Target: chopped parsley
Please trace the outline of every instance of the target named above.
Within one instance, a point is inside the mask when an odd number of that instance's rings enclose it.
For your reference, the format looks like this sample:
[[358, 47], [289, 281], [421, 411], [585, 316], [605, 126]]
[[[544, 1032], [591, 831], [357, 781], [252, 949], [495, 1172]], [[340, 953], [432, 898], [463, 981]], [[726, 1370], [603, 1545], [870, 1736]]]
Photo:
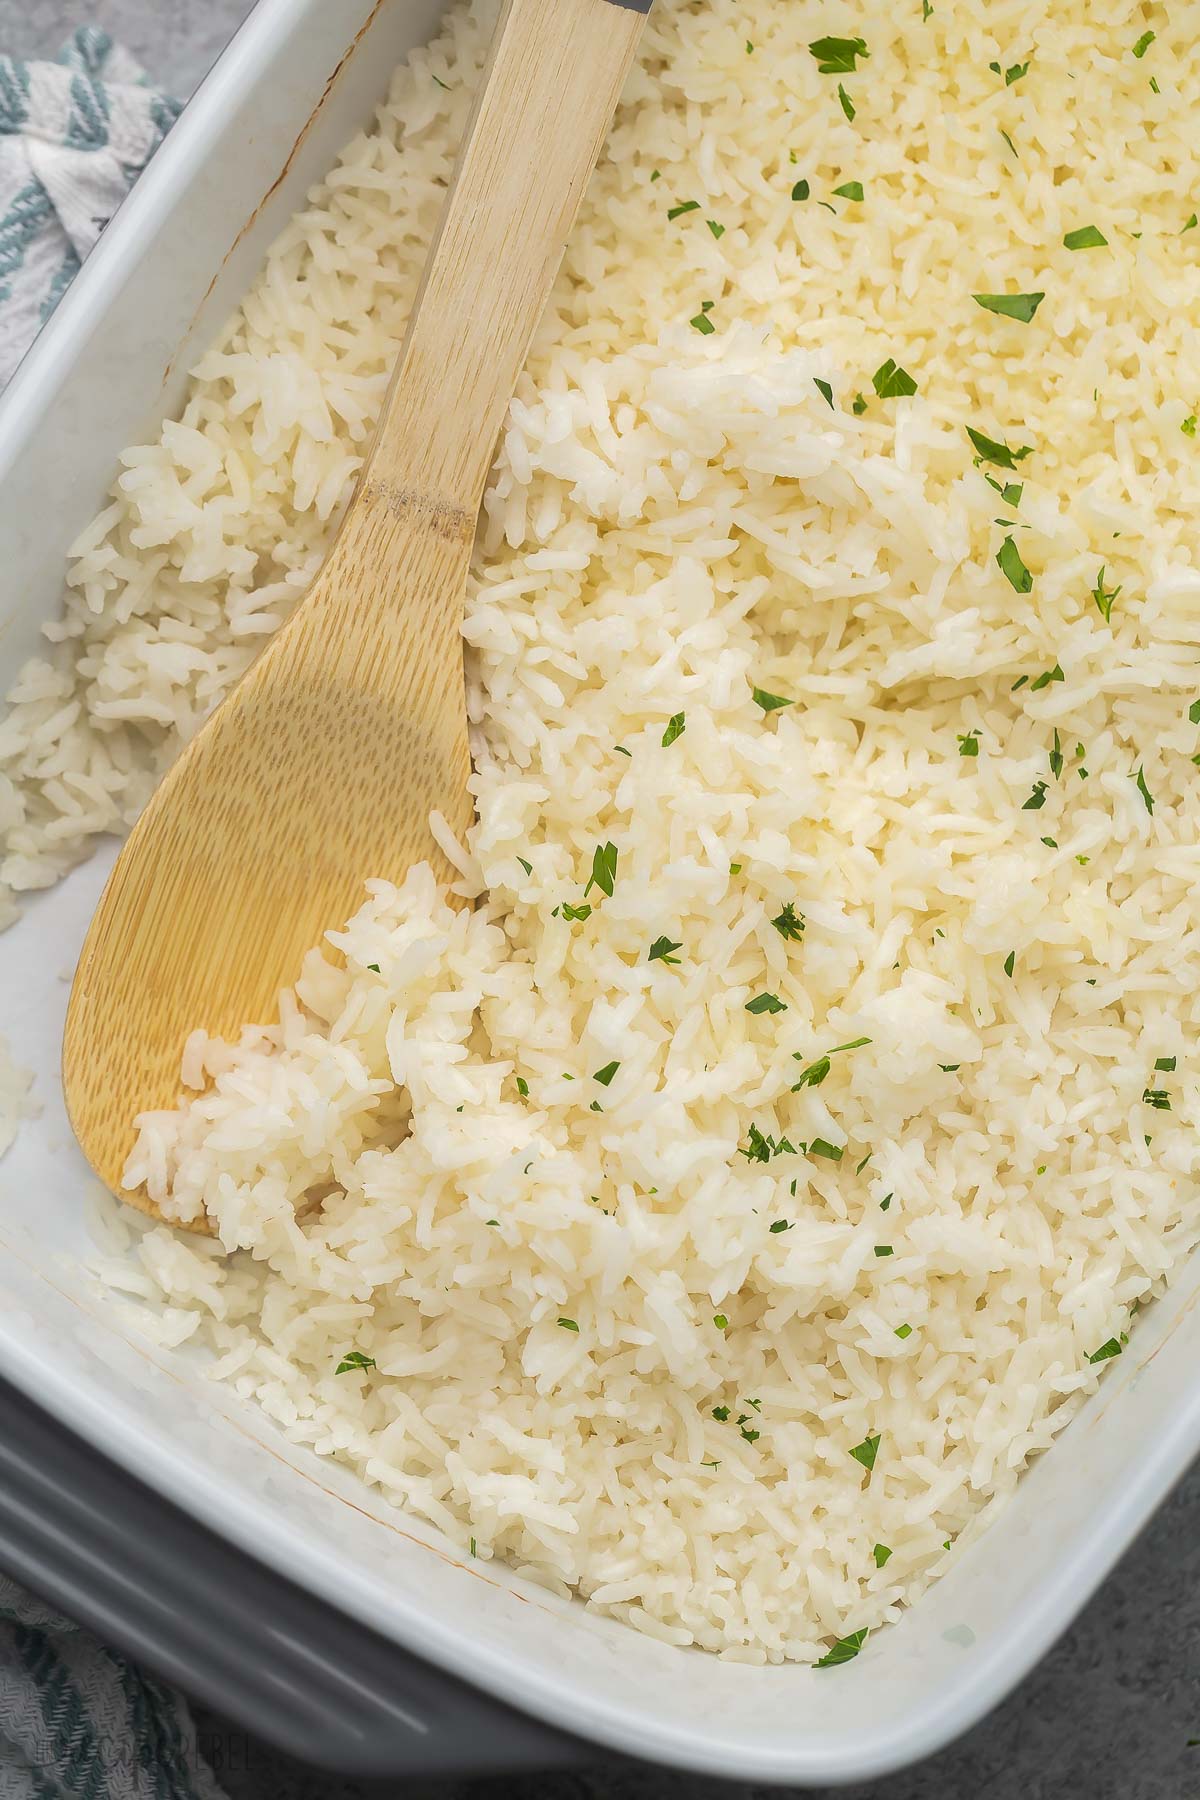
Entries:
[[893, 1554], [890, 1548], [878, 1543], [873, 1548], [872, 1554], [877, 1568], [882, 1568]]
[[854, 72], [857, 59], [868, 60], [869, 52], [865, 41], [861, 38], [843, 38], [828, 36], [808, 43], [810, 54], [817, 60], [819, 72], [824, 74]]
[[839, 1666], [855, 1658], [867, 1640], [868, 1634], [867, 1628], [863, 1628], [845, 1637], [837, 1639], [831, 1648], [815, 1663], [814, 1668], [821, 1668]]
[[865, 397], [861, 392], [857, 392], [852, 403], [851, 409], [855, 416], [861, 416], [868, 410], [868, 402]]
[[1150, 45], [1155, 41], [1156, 33], [1152, 30], [1146, 30], [1139, 38], [1133, 46], [1133, 56], [1139, 60], [1143, 58]]
[[532, 876], [533, 870], [531, 862], [523, 857], [518, 856], [517, 860], [528, 876]]
[[365, 966], [372, 972], [379, 973], [381, 972], [380, 965], [376, 963], [369, 963]]
[[611, 897], [614, 891], [618, 852], [617, 847], [610, 841], [602, 845], [597, 845], [594, 851], [591, 875], [584, 890], [585, 899], [594, 884], [606, 895]]
[[886, 1212], [889, 1208], [894, 1195], [890, 1193], [880, 1201], [880, 1210]]
[[1183, 434], [1193, 438], [1196, 435], [1197, 427], [1197, 416], [1194, 414], [1188, 416], [1181, 422], [1180, 429]]
[[1053, 745], [1048, 755], [1049, 764], [1053, 778], [1060, 779], [1064, 765], [1064, 759], [1059, 732], [1055, 727], [1053, 737]]
[[561, 916], [566, 920], [573, 922], [582, 922], [591, 916], [592, 906], [586, 902], [578, 904], [563, 903], [561, 910]]
[[668, 965], [677, 965], [680, 959], [672, 953], [682, 948], [682, 943], [673, 942], [664, 935], [653, 941], [648, 953], [648, 961], [661, 960]]
[[895, 1328], [894, 1335], [901, 1340], [907, 1339], [912, 1333], [912, 1329], [911, 1325], [907, 1323]]
[[862, 182], [857, 180], [851, 180], [834, 189], [833, 192], [836, 197], [842, 197], [851, 201], [860, 202], [864, 200], [864, 188]]
[[1010, 535], [1004, 541], [995, 559], [997, 564], [1015, 591], [1019, 593], [1028, 593], [1032, 590], [1033, 580], [1031, 573], [1024, 563], [1014, 540]]
[[765, 992], [756, 996], [745, 1004], [746, 1012], [756, 1015], [767, 1014], [776, 1014], [788, 1009], [786, 1003], [782, 1002], [775, 993]]
[[1044, 292], [1009, 294], [973, 294], [974, 301], [986, 310], [1022, 322], [1030, 322], [1045, 296]]
[[1185, 223], [1180, 232], [1181, 236], [1190, 230], [1195, 229], [1200, 222], [1197, 214], [1193, 212]]
[[960, 757], [971, 758], [979, 758], [979, 728], [974, 728], [968, 732], [957, 735]]
[[619, 1061], [612, 1061], [594, 1073], [593, 1079], [605, 1087], [609, 1086], [621, 1065]]
[[1010, 951], [1003, 964], [1005, 975], [1013, 979], [1015, 964], [1015, 951]]
[[837, 92], [840, 105], [847, 120], [852, 123], [856, 115], [856, 109], [845, 89], [843, 84], [839, 82]]
[[469, 1537], [469, 1549], [470, 1555], [474, 1558], [477, 1554], [477, 1545], [475, 1537]]
[[564, 1317], [559, 1317], [557, 1323], [560, 1328], [578, 1333], [580, 1328], [575, 1320]]
[[791, 1222], [784, 1220], [778, 1220], [771, 1223], [769, 1227], [770, 1234], [775, 1235], [780, 1234], [791, 1228]]
[[827, 381], [820, 378], [814, 378], [814, 384], [822, 395], [831, 409], [834, 408], [833, 394], [831, 384]]
[[1110, 622], [1113, 603], [1122, 591], [1120, 584], [1109, 591], [1104, 584], [1105, 566], [1100, 567], [1091, 595], [1097, 608], [1105, 622]]
[[1188, 712], [1189, 721], [1194, 724], [1200, 724], [1200, 699], [1190, 704]]
[[808, 1154], [838, 1162], [842, 1160], [844, 1153], [844, 1149], [834, 1145], [822, 1138], [818, 1137], [812, 1140], [808, 1147]]
[[1030, 686], [1030, 692], [1040, 692], [1054, 682], [1065, 682], [1065, 675], [1060, 665], [1057, 661], [1050, 670], [1044, 672], [1034, 679]]
[[829, 1073], [831, 1068], [830, 1059], [827, 1055], [816, 1060], [802, 1071], [800, 1078], [790, 1091], [797, 1092], [806, 1087], [817, 1087], [821, 1085]]
[[784, 903], [781, 912], [769, 921], [775, 930], [787, 941], [799, 941], [803, 938], [806, 926], [806, 920], [803, 914], [799, 914], [791, 901]]
[[1015, 146], [1011, 137], [1005, 130], [1000, 129], [1000, 134], [1008, 148], [1014, 157], [1019, 160], [1019, 156]]
[[706, 312], [702, 311], [689, 320], [689, 324], [698, 332], [703, 335], [711, 335], [715, 333], [716, 328]]
[[1171, 1111], [1172, 1107], [1168, 1092], [1164, 1089], [1145, 1088], [1142, 1097], [1142, 1101], [1156, 1110]]
[[801, 179], [795, 183], [791, 195], [793, 202], [801, 202], [809, 199], [811, 190], [807, 179]]
[[1065, 233], [1063, 241], [1064, 247], [1071, 251], [1108, 246], [1108, 240], [1095, 225], [1088, 225]]
[[667, 215], [668, 221], [673, 221], [679, 217], [700, 209], [700, 201], [690, 200], [676, 206], [668, 211]]
[[894, 359], [888, 358], [872, 376], [872, 384], [877, 395], [881, 398], [902, 397], [917, 393], [917, 383], [905, 369], [897, 365]]
[[766, 714], [789, 706], [794, 703], [789, 699], [775, 695], [753, 686], [752, 691], [752, 700]]
[[868, 1436], [865, 1440], [850, 1451], [850, 1455], [856, 1460], [869, 1472], [874, 1468], [880, 1441], [880, 1433], [873, 1436]]
[[1118, 1339], [1114, 1337], [1108, 1340], [1095, 1352], [1090, 1354], [1088, 1358], [1089, 1363], [1096, 1364], [1112, 1358], [1122, 1353], [1122, 1346]]
[[353, 1350], [346, 1353], [335, 1369], [335, 1374], [339, 1375], [352, 1370], [365, 1370], [377, 1368], [376, 1360], [357, 1350]]
[[727, 1405], [720, 1405], [712, 1408], [712, 1416], [720, 1422], [727, 1422], [730, 1416], [730, 1407]]
[[1175, 1072], [1177, 1065], [1177, 1058], [1174, 1056], [1156, 1058], [1154, 1065], [1155, 1072]]
[[979, 459], [1009, 470], [1015, 470], [1018, 463], [1033, 453], [1031, 447], [1025, 446], [1014, 450], [1002, 441], [992, 439], [968, 425], [966, 430]]
[[714, 1326], [719, 1330], [723, 1332], [728, 1329], [728, 1317], [722, 1313], [716, 1313], [713, 1317]]
[[1057, 841], [1053, 838], [1049, 836], [1043, 836], [1040, 841], [1048, 847], [1057, 849], [1059, 847]]
[[516, 1084], [519, 1095], [523, 1098], [527, 1098], [529, 1094], [529, 1089], [528, 1082], [522, 1077], [518, 1076], [516, 1079]]
[[726, 227], [715, 220], [709, 219], [705, 222], [713, 237], [718, 240], [725, 234]]
[[661, 742], [663, 747], [668, 747], [672, 744], [684, 733], [686, 726], [684, 713], [680, 712], [672, 715], [664, 731]]
[[894, 1248], [890, 1245], [876, 1245], [874, 1248], [874, 1255], [878, 1258], [885, 1258], [894, 1255]]
[[1143, 767], [1139, 766], [1136, 775], [1136, 785], [1143, 799], [1148, 814], [1154, 814], [1155, 802], [1146, 784]]
[[619, 744], [614, 746], [614, 751], [632, 759], [632, 753], [628, 748]]

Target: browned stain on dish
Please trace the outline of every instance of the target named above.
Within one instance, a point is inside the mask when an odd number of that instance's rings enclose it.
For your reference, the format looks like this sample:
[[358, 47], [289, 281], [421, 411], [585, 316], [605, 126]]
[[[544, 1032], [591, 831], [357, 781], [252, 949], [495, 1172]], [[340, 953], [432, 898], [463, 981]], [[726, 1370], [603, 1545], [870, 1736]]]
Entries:
[[[297, 136], [279, 173], [245, 221], [227, 250], [194, 311], [180, 342], [186, 342], [230, 259], [288, 175], [293, 162], [331, 94], [342, 72], [355, 55], [362, 40], [370, 30], [386, 1], [376, 0], [370, 14], [359, 30], [327, 79], [321, 95]], [[160, 382], [160, 388], [166, 385], [174, 370], [178, 354], [178, 346], [164, 369]]]

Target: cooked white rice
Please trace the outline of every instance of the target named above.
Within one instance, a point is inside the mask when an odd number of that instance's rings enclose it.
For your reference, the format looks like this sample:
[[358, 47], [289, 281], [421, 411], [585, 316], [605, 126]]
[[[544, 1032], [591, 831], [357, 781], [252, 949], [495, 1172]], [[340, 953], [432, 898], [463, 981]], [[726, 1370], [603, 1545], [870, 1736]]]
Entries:
[[[1195, 338], [1200, 242], [1186, 227], [1200, 175], [1192, 113], [1200, 45], [1154, 5], [1054, 0], [852, 9], [808, 0], [662, 0], [514, 407], [489, 493], [467, 614], [479, 812], [455, 909], [419, 869], [399, 891], [376, 882], [329, 964], [314, 953], [278, 1027], [188, 1047], [190, 1105], [146, 1120], [131, 1171], [182, 1222], [208, 1208], [222, 1244], [150, 1229], [121, 1278], [297, 1440], [339, 1458], [482, 1557], [502, 1556], [661, 1637], [752, 1660], [796, 1658], [895, 1616], [1097, 1383], [1132, 1317], [1200, 1236], [1193, 1043], [1200, 989], [1195, 792], [1198, 611]], [[132, 818], [159, 769], [303, 592], [353, 480], [420, 267], [487, 36], [482, 14], [457, 11], [283, 237], [221, 345], [202, 360], [183, 420], [127, 456], [109, 508], [79, 542], [58, 650], [24, 673], [0, 741], [9, 887], [49, 883], [104, 829]], [[820, 74], [808, 42], [840, 28], [869, 43], [854, 73]], [[965, 426], [1033, 452], [1012, 471], [974, 464]], [[980, 308], [973, 293], [1045, 292], [1031, 323]], [[917, 380], [916, 397], [877, 398], [870, 377], [890, 356]], [[1021, 593], [996, 565], [1008, 537], [1033, 575]], [[587, 882], [603, 845], [617, 847], [612, 893]], [[1072, 252], [1063, 236], [1091, 224], [1107, 244]]]

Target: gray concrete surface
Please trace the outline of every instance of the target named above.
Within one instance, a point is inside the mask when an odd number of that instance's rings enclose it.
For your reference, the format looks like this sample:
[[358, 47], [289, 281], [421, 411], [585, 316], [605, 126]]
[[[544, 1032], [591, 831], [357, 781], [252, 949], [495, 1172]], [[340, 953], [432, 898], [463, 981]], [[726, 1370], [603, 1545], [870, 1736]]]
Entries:
[[[1200, 1466], [1192, 1473], [1054, 1652], [999, 1710], [954, 1747], [918, 1769], [868, 1786], [840, 1791], [851, 1800], [1200, 1800], [1200, 1740], [1200, 1691]], [[212, 1715], [200, 1716], [205, 1746], [233, 1800], [360, 1800], [402, 1791], [409, 1800], [640, 1800], [750, 1800], [755, 1791], [627, 1768], [577, 1776], [510, 1778], [468, 1787], [404, 1782], [363, 1786], [300, 1769]], [[51, 54], [79, 22], [94, 21], [123, 40], [162, 84], [181, 96], [189, 91], [251, 8], [251, 0], [0, 0], [0, 53]]]

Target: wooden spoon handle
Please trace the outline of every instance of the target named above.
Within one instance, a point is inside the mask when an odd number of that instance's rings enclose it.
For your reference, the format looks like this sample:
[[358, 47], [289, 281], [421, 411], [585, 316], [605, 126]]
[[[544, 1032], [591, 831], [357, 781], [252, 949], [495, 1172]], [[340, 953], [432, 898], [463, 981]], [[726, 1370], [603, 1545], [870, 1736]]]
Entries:
[[452, 533], [464, 512], [474, 522], [507, 407], [550, 292], [586, 182], [591, 174], [636, 48], [650, 1], [634, 6], [623, 0], [505, 0], [490, 54], [364, 477], [358, 504], [398, 521], [435, 509]]

